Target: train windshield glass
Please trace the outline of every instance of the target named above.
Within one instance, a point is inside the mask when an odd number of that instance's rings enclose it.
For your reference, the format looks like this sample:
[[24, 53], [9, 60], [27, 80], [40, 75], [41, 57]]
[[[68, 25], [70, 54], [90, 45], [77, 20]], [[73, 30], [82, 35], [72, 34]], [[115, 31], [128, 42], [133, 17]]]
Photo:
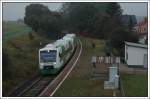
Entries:
[[40, 58], [41, 62], [56, 62], [56, 58], [57, 52], [56, 50], [50, 50], [49, 52], [47, 51], [41, 51], [40, 54]]

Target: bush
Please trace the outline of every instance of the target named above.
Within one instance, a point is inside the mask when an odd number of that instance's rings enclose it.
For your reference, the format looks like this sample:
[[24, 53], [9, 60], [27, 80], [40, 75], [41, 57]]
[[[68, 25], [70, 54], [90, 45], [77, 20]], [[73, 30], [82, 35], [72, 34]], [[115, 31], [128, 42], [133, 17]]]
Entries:
[[[12, 73], [11, 66], [12, 66], [11, 60], [10, 59], [8, 55], [7, 50], [6, 49], [3, 49], [3, 51], [2, 51], [2, 77], [3, 77], [3, 80], [7, 79], [7, 78], [11, 78], [13, 76], [11, 74]], [[6, 77], [8, 77], [6, 78]]]
[[132, 32], [130, 32], [124, 29], [124, 28], [120, 28], [112, 32], [112, 35], [110, 37], [110, 41], [109, 42], [111, 46], [118, 50], [120, 56], [124, 56], [124, 49], [125, 43], [123, 42], [127, 41], [132, 42], [136, 42], [134, 43], [138, 42], [138, 35], [136, 33]]
[[30, 32], [28, 34], [29, 39], [32, 40], [34, 39], [34, 35]]
[[20, 51], [22, 51], [22, 49], [18, 44], [17, 46], [16, 42], [12, 41], [9, 43], [16, 49]]
[[[36, 33], [39, 33], [39, 31], [42, 31], [42, 35], [45, 35], [49, 37], [50, 38], [58, 37], [57, 36], [59, 33], [60, 35], [63, 28], [63, 22], [61, 13], [55, 12], [50, 11], [47, 6], [45, 6], [41, 4], [30, 4], [30, 5], [26, 7], [24, 20], [25, 24], [26, 24], [32, 28]], [[32, 35], [30, 33], [29, 35], [30, 39], [32, 39]]]

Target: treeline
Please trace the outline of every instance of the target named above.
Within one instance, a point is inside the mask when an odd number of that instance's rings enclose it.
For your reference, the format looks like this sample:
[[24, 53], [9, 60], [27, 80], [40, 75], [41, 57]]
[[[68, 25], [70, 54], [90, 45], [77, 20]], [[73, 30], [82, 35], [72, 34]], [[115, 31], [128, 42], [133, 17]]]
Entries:
[[[132, 24], [132, 20], [131, 19], [128, 26], [124, 26], [121, 20], [122, 14], [122, 10], [119, 4], [115, 2], [111, 3], [112, 2], [106, 3], [81, 3], [75, 2], [73, 3], [63, 3], [61, 10], [57, 12], [51, 11], [45, 6], [41, 4], [32, 4], [26, 7], [25, 17], [24, 19], [25, 23], [31, 27], [39, 34], [45, 35], [52, 39], [56, 39], [64, 33], [61, 32], [71, 32], [80, 34], [88, 36], [107, 40], [107, 44], [108, 46], [106, 50], [119, 55], [123, 55], [124, 41], [128, 41], [137, 42], [138, 40], [138, 36], [130, 30], [134, 26], [130, 24]], [[117, 50], [117, 53], [114, 53], [113, 51], [115, 47], [115, 50]]]
[[63, 28], [63, 24], [62, 20], [63, 21], [61, 13], [57, 12], [53, 12], [48, 9], [48, 7], [41, 4], [30, 4], [30, 5], [26, 7], [25, 15], [24, 20], [25, 24], [29, 25], [35, 32], [41, 35], [45, 35], [49, 37], [51, 37], [51, 39], [55, 38], [59, 36]]

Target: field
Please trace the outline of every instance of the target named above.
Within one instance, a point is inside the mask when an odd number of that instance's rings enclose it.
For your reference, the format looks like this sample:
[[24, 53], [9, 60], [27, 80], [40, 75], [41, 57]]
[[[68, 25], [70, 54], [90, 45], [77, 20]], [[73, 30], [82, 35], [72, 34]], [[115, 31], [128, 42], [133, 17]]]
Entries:
[[[113, 90], [104, 90], [103, 84], [104, 82], [104, 80], [98, 79], [93, 79], [91, 76], [91, 72], [92, 72], [91, 68], [92, 66], [91, 61], [91, 57], [94, 56], [100, 56], [105, 55], [104, 51], [105, 45], [105, 41], [103, 40], [93, 39], [85, 37], [81, 37], [81, 39], [83, 46], [83, 51], [79, 60], [76, 66], [68, 77], [63, 83], [59, 89], [58, 89], [54, 95], [55, 96], [75, 96], [79, 97], [86, 96], [84, 97], [93, 96], [106, 96], [108, 97], [113, 96]], [[102, 64], [96, 64], [97, 66], [97, 72], [102, 73], [107, 72], [107, 68], [106, 65]], [[94, 50], [92, 47], [92, 43], [95, 43], [96, 46]], [[118, 90], [117, 91], [117, 96], [120, 96], [120, 94]]]
[[125, 91], [125, 96], [130, 97], [128, 96], [141, 97], [147, 97], [148, 95], [148, 79], [147, 74], [122, 74], [121, 78], [123, 83], [124, 93]]
[[[3, 53], [5, 53], [3, 57], [3, 61], [4, 61], [2, 68], [3, 74], [2, 86], [3, 92], [3, 96], [7, 96], [9, 92], [26, 80], [37, 74], [38, 70], [38, 50], [46, 44], [50, 42], [52, 42], [52, 40], [42, 36], [40, 36], [33, 32], [30, 34], [28, 33], [32, 31], [26, 31], [26, 30], [27, 27], [21, 23], [19, 24], [14, 22], [12, 23], [13, 22], [3, 25], [4, 30], [3, 40]], [[21, 31], [22, 29], [23, 31], [23, 32]], [[42, 45], [39, 44], [41, 43]], [[23, 30], [24, 28], [25, 30]]]
[[24, 24], [23, 22], [9, 21], [5, 22], [7, 21], [3, 21], [3, 41], [7, 41], [15, 37], [25, 34], [29, 32], [32, 32], [32, 29]]

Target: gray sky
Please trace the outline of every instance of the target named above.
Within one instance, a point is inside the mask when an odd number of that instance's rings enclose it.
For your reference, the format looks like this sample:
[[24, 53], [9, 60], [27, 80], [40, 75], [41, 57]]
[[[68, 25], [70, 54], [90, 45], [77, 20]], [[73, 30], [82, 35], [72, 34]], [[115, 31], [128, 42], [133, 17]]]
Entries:
[[[24, 17], [25, 9], [26, 6], [30, 4], [31, 3], [3, 3], [3, 20], [16, 20]], [[127, 14], [139, 16], [147, 16], [147, 3], [120, 3], [121, 7], [123, 10], [123, 14]], [[62, 3], [41, 3], [43, 4], [47, 6], [48, 6], [49, 9], [53, 11], [56, 11], [60, 9], [62, 5]]]
[[[25, 11], [25, 7], [30, 4], [32, 3], [3, 3], [3, 20], [16, 20], [24, 17]], [[45, 4], [43, 5], [48, 6], [49, 9], [53, 11], [56, 11], [60, 9], [62, 5], [62, 3], [39, 3], [41, 4]]]
[[120, 7], [121, 6], [123, 10], [123, 14], [127, 14], [139, 16], [147, 16], [148, 12], [147, 11], [147, 5], [148, 7], [147, 3], [120, 3]]

